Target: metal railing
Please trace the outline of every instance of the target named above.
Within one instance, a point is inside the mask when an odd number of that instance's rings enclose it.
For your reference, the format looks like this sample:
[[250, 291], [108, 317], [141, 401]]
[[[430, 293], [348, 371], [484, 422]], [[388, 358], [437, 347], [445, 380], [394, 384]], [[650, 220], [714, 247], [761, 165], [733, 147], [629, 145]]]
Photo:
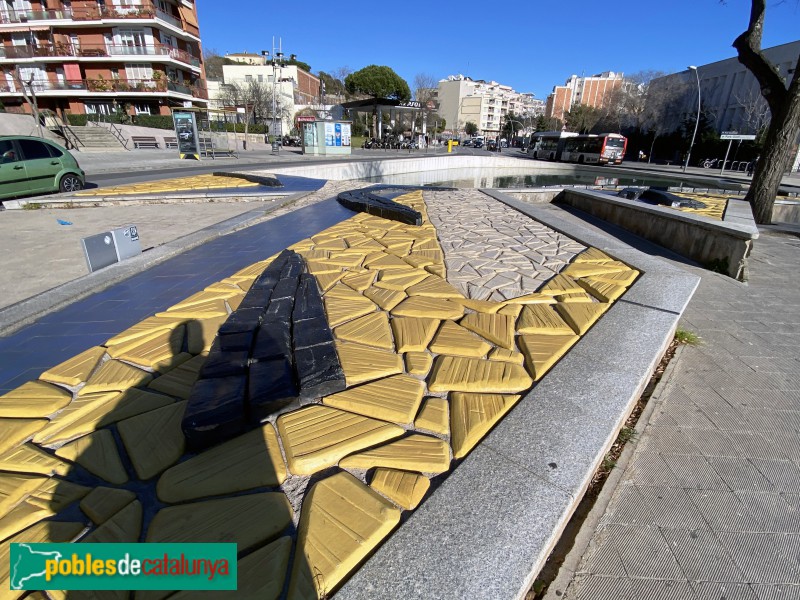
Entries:
[[91, 124], [106, 129], [112, 133], [115, 137], [123, 146], [127, 151], [127, 145], [128, 141], [123, 134], [120, 128], [115, 125], [113, 121], [109, 120], [106, 115], [98, 112], [94, 114], [95, 119], [93, 121], [90, 114], [87, 119], [87, 124]]
[[182, 25], [180, 18], [163, 11], [149, 2], [128, 6], [81, 7], [73, 9], [59, 10], [7, 10], [0, 12], [0, 24], [11, 23], [23, 23], [31, 21], [70, 19], [80, 21], [111, 19], [158, 19], [180, 29]]
[[159, 44], [143, 46], [119, 44], [83, 44], [79, 46], [65, 43], [57, 43], [53, 44], [43, 44], [35, 47], [30, 45], [22, 46], [0, 47], [0, 58], [13, 59], [56, 57], [104, 57], [127, 56], [159, 56], [168, 57], [195, 67], [200, 67], [200, 60], [186, 51], [175, 47]]
[[[65, 80], [66, 81], [33, 80], [30, 85], [37, 94], [52, 91], [86, 90], [92, 92], [118, 92], [153, 93], [170, 91], [191, 96], [197, 98], [208, 99], [208, 94], [203, 81], [199, 80], [197, 86], [189, 86], [160, 79], [107, 79], [98, 77], [97, 79]], [[0, 85], [0, 93], [16, 93], [16, 87], [8, 83]]]

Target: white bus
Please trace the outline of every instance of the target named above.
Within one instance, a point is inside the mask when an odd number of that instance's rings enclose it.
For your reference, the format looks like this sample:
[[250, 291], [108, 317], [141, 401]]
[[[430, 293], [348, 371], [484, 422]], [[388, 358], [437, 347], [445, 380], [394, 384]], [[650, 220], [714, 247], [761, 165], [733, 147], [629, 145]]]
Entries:
[[534, 133], [531, 137], [527, 151], [528, 155], [535, 159], [557, 161], [561, 159], [561, 155], [563, 151], [565, 142], [569, 138], [578, 136], [578, 133], [557, 131], [551, 131], [547, 132], [540, 132]]

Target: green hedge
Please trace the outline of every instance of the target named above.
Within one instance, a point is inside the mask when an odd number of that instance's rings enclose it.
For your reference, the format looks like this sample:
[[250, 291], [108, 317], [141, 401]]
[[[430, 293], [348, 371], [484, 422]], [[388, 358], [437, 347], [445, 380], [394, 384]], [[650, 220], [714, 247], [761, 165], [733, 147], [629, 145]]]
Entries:
[[174, 130], [174, 124], [172, 116], [168, 115], [138, 115], [133, 118], [133, 124], [138, 126], [155, 128], [159, 129]]
[[88, 115], [84, 114], [68, 114], [67, 118], [69, 125], [78, 126], [85, 126], [88, 121]]

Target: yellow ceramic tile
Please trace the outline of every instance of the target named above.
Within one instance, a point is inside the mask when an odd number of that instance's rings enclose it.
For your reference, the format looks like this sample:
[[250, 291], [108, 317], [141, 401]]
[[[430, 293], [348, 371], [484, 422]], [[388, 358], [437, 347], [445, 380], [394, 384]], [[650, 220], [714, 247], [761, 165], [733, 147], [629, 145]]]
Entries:
[[572, 278], [562, 274], [558, 274], [548, 281], [544, 286], [539, 289], [539, 294], [554, 296], [570, 293], [582, 293], [583, 289]]
[[197, 591], [182, 591], [170, 596], [170, 600], [193, 600], [200, 597], [204, 600], [229, 600], [232, 593], [241, 598], [264, 600], [278, 600], [282, 593], [287, 572], [292, 543], [292, 537], [284, 536], [262, 548], [261, 547], [237, 562], [237, 592], [213, 591], [201, 592], [199, 596]]
[[630, 286], [640, 274], [639, 271], [633, 269], [629, 269], [626, 271], [622, 271], [613, 273], [597, 275], [591, 278], [594, 280], [611, 283], [622, 286]]
[[297, 547], [288, 595], [288, 600], [305, 600], [313, 598], [330, 597], [332, 591], [357, 568], [392, 531], [399, 523], [401, 512], [388, 501], [348, 473], [342, 472], [315, 483], [305, 498], [298, 528]]
[[137, 389], [130, 389], [124, 392], [116, 392], [89, 394], [78, 398], [54, 418], [51, 423], [34, 437], [34, 441], [48, 446], [56, 446], [90, 433], [100, 428], [124, 419], [156, 409], [174, 402], [173, 398]]
[[118, 453], [113, 436], [109, 430], [103, 429], [87, 435], [67, 444], [56, 450], [55, 454], [61, 458], [75, 462], [90, 472], [110, 483], [121, 485], [127, 482], [128, 478]]
[[143, 511], [141, 503], [137, 500], [133, 500], [108, 520], [80, 541], [87, 543], [124, 543], [129, 544], [138, 542], [140, 537], [142, 524], [142, 515]]
[[[413, 241], [399, 242], [392, 242], [388, 245], [387, 249], [387, 253], [398, 257], [402, 258], [408, 255], [413, 245]], [[381, 240], [382, 242], [385, 240]]]
[[443, 321], [439, 329], [429, 347], [432, 352], [439, 354], [445, 354], [459, 356], [481, 357], [485, 356], [492, 347], [489, 343], [474, 334], [470, 331], [458, 325], [451, 321]]
[[411, 266], [415, 268], [422, 268], [434, 264], [433, 260], [428, 257], [424, 256], [419, 256], [412, 252], [412, 253], [408, 255], [403, 257], [403, 260]]
[[200, 320], [194, 319], [186, 322], [186, 331], [187, 351], [191, 354], [196, 355], [209, 350], [218, 331], [221, 325], [227, 320], [228, 315], [213, 318]]
[[574, 278], [589, 277], [597, 275], [606, 274], [628, 270], [628, 266], [614, 266], [609, 263], [572, 263], [565, 268], [561, 273], [567, 276]]
[[394, 337], [398, 352], [420, 352], [426, 350], [438, 328], [440, 321], [435, 319], [408, 317], [394, 317], [391, 322], [391, 326], [394, 333]]
[[408, 296], [403, 292], [384, 289], [374, 287], [370, 287], [364, 291], [364, 296], [371, 300], [383, 310], [390, 311], [406, 298]]
[[499, 361], [491, 361], [466, 357], [440, 356], [435, 359], [432, 373], [429, 379], [428, 387], [431, 392], [441, 392], [458, 391], [482, 393], [516, 393], [527, 389], [532, 385], [532, 380], [524, 368], [517, 364]]
[[408, 288], [407, 292], [409, 296], [424, 296], [436, 298], [445, 298], [456, 299], [464, 297], [462, 293], [441, 278], [434, 275], [428, 275], [424, 280]]
[[557, 304], [556, 308], [565, 321], [569, 324], [576, 334], [583, 335], [610, 306], [609, 304], [596, 302], [591, 304]]
[[240, 294], [241, 290], [234, 290], [230, 289], [224, 292], [218, 291], [203, 291], [196, 293], [189, 297], [173, 305], [166, 312], [172, 312], [187, 309], [191, 307], [208, 305], [211, 302], [228, 299], [227, 298]]
[[65, 389], [39, 381], [30, 381], [0, 397], [0, 417], [16, 417], [29, 418], [44, 417], [53, 413], [68, 405], [72, 398], [72, 394]]
[[116, 360], [108, 360], [95, 371], [86, 384], [79, 392], [79, 397], [95, 392], [122, 391], [132, 387], [145, 385], [153, 379], [152, 375], [140, 369]]
[[143, 320], [109, 339], [105, 345], [109, 347], [128, 342], [137, 338], [144, 336], [148, 336], [160, 330], [173, 329], [185, 323], [186, 319], [180, 317], [174, 316], [157, 317], [153, 316]]
[[503, 308], [504, 304], [499, 302], [482, 300], [478, 300], [463, 298], [454, 298], [453, 301], [471, 310], [483, 313], [496, 313], [499, 309]]
[[[237, 310], [241, 304], [244, 299], [245, 295], [241, 293], [241, 295], [234, 296], [225, 300], [226, 310], [229, 314]], [[214, 317], [204, 317], [206, 320]], [[196, 318], [192, 320], [197, 320]]]
[[162, 332], [131, 348], [120, 354], [116, 358], [144, 367], [159, 370], [167, 366], [172, 366], [183, 345], [186, 327], [179, 327], [173, 330]]
[[375, 278], [375, 271], [368, 271], [361, 273], [353, 273], [345, 274], [342, 278], [341, 282], [355, 290], [362, 292], [371, 286]]
[[283, 415], [277, 419], [278, 430], [283, 444], [290, 472], [300, 475], [309, 475], [334, 465], [343, 457], [351, 453], [397, 437], [403, 434], [403, 429], [398, 426], [323, 406], [311, 406]]
[[350, 455], [339, 462], [339, 466], [346, 469], [369, 469], [375, 467], [383, 467], [425, 473], [440, 473], [445, 471], [449, 468], [450, 460], [450, 448], [445, 442], [437, 438], [419, 434], [413, 434], [406, 437], [360, 453]]
[[156, 313], [156, 317], [168, 318], [172, 317], [186, 319], [205, 319], [222, 316], [229, 314], [226, 304], [225, 299], [218, 299], [183, 307], [173, 307], [164, 312]]
[[182, 399], [188, 399], [191, 389], [197, 378], [199, 371], [206, 359], [205, 356], [201, 355], [189, 360], [161, 376], [152, 381], [148, 387], [154, 390]]
[[331, 263], [326, 259], [319, 259], [315, 260], [307, 260], [306, 265], [309, 273], [315, 276], [333, 273], [341, 273], [342, 269], [341, 265], [335, 265]]
[[409, 297], [398, 305], [391, 311], [393, 316], [402, 316], [426, 318], [447, 319], [457, 319], [463, 316], [464, 312], [464, 307], [460, 304], [454, 301], [447, 299], [432, 298], [418, 296], [414, 297]]
[[425, 401], [414, 423], [415, 428], [422, 429], [445, 435], [449, 434], [449, 411], [447, 401], [441, 398], [433, 397], [429, 397]]
[[522, 304], [554, 304], [556, 301], [551, 294], [541, 293], [532, 293], [508, 300], [504, 302], [505, 305]]
[[609, 261], [613, 259], [599, 249], [593, 247], [589, 247], [583, 252], [577, 255], [574, 260], [574, 263], [601, 263]]
[[524, 355], [516, 351], [503, 348], [496, 348], [489, 352], [488, 359], [490, 360], [508, 362], [523, 365], [525, 360]]
[[434, 275], [443, 279], [446, 279], [446, 269], [444, 265], [440, 264], [436, 264], [432, 265], [425, 266], [425, 270]]
[[45, 419], [0, 418], [0, 454], [4, 454], [17, 446], [31, 437], [50, 423]]
[[450, 405], [451, 423], [451, 440], [454, 458], [463, 458], [510, 409], [518, 402], [521, 396], [514, 395], [462, 393], [456, 392], [451, 395]]
[[342, 279], [344, 272], [338, 271], [340, 272], [335, 272], [316, 275], [315, 278], [320, 290], [324, 292], [332, 288], [336, 283]]
[[402, 372], [403, 368], [402, 357], [394, 352], [368, 346], [352, 342], [337, 342], [336, 347], [348, 387], [383, 377]]
[[361, 343], [366, 345], [390, 350], [394, 349], [392, 334], [386, 312], [378, 311], [364, 316], [339, 326], [335, 328], [334, 333], [336, 339]]
[[360, 298], [343, 298], [327, 294], [324, 297], [324, 303], [326, 312], [330, 326], [334, 327], [351, 320], [375, 311], [377, 307], [371, 300], [359, 294]]
[[[593, 297], [586, 293], [576, 293], [574, 294], [567, 294], [555, 296], [555, 299], [560, 303], [590, 303], [594, 302]], [[577, 282], [580, 284], [580, 281]]]
[[136, 499], [136, 495], [132, 491], [121, 489], [104, 487], [100, 486], [95, 488], [86, 496], [81, 500], [80, 505], [81, 509], [97, 526], [105, 522], [134, 500]]
[[165, 508], [158, 512], [150, 524], [146, 539], [148, 543], [214, 543], [237, 542], [239, 552], [244, 552], [274, 538], [290, 524], [292, 519], [292, 511], [284, 493], [255, 493], [236, 497], [205, 501]]
[[21, 531], [32, 524], [56, 514], [88, 493], [90, 488], [74, 484], [70, 482], [51, 477], [52, 478], [37, 478], [40, 483], [36, 488], [25, 494], [20, 503], [14, 502], [15, 506], [7, 512], [7, 503], [0, 497], [0, 515], [0, 539], [4, 539]]
[[117, 427], [128, 454], [139, 478], [143, 480], [150, 479], [176, 462], [184, 452], [185, 441], [181, 428], [181, 422], [186, 407], [186, 402], [179, 402], [118, 422]]
[[375, 287], [399, 291], [403, 291], [407, 288], [415, 285], [430, 276], [426, 271], [418, 269], [407, 269], [409, 270], [395, 271], [389, 270], [380, 272], [379, 279], [374, 285]]
[[434, 358], [427, 352], [407, 352], [405, 355], [406, 369], [409, 374], [422, 376], [426, 376], [430, 370]]
[[504, 348], [508, 349], [513, 348], [514, 342], [514, 330], [515, 322], [513, 317], [509, 315], [479, 313], [475, 312], [467, 315], [458, 323], [463, 327]]
[[590, 294], [602, 302], [612, 302], [621, 296], [627, 289], [623, 286], [590, 278], [586, 278], [578, 281], [580, 285], [586, 289]]
[[160, 477], [157, 487], [158, 498], [164, 502], [175, 503], [203, 497], [234, 493], [254, 488], [281, 485], [286, 477], [286, 467], [283, 460], [275, 431], [270, 423], [259, 428], [223, 443], [170, 468]]
[[28, 474], [10, 474], [0, 473], [0, 515], [4, 515], [12, 508], [27, 496], [31, 494], [43, 484], [50, 480], [46, 477], [36, 476]]
[[106, 352], [105, 348], [98, 346], [89, 349], [62, 363], [42, 373], [39, 379], [52, 383], [61, 384], [73, 387], [85, 382]]
[[538, 381], [569, 349], [569, 348], [581, 338], [575, 334], [565, 335], [545, 335], [528, 334], [520, 336], [519, 341], [529, 369], [534, 375], [534, 380]]
[[418, 506], [430, 487], [430, 479], [418, 473], [403, 471], [393, 469], [377, 468], [370, 484], [373, 489], [382, 494], [404, 509], [412, 510]]
[[0, 455], [0, 470], [21, 473], [41, 474], [47, 476], [56, 474], [64, 476], [72, 469], [71, 465], [42, 450], [30, 443], [26, 443], [12, 448]]
[[524, 307], [517, 322], [517, 331], [520, 333], [531, 333], [557, 335], [571, 334], [573, 331], [569, 324], [564, 321], [559, 315], [555, 308], [548, 305], [534, 304], [527, 304]]
[[322, 400], [325, 405], [373, 418], [401, 424], [411, 423], [420, 405], [424, 391], [424, 383], [418, 379], [403, 374], [399, 374], [349, 389], [326, 397]]
[[352, 268], [360, 266], [366, 256], [366, 251], [351, 252], [331, 252], [329, 258], [325, 260], [329, 265], [334, 265], [339, 267]]
[[371, 270], [382, 270], [397, 269], [408, 270], [413, 269], [409, 264], [399, 257], [384, 253], [383, 255], [370, 260], [369, 258], [364, 261], [364, 265]]

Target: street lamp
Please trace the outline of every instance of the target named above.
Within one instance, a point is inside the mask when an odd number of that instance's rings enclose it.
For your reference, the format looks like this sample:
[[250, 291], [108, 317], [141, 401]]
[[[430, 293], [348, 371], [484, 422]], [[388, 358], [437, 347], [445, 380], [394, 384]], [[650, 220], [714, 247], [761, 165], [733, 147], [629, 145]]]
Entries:
[[695, 66], [688, 66], [687, 69], [694, 71], [697, 80], [698, 98], [698, 104], [696, 120], [694, 131], [685, 163], [683, 167], [683, 172], [686, 172], [689, 162], [691, 153], [695, 140], [699, 124], [701, 108], [701, 95], [700, 82], [698, 68]]

